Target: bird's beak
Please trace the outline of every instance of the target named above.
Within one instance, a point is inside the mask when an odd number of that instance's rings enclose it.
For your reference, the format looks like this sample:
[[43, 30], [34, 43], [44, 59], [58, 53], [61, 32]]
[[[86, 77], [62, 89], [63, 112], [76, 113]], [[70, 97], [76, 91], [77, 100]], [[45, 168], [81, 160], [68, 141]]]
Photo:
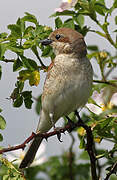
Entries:
[[43, 39], [45, 40], [40, 40], [40, 43], [43, 45], [48, 45], [52, 43], [53, 41], [50, 39]]

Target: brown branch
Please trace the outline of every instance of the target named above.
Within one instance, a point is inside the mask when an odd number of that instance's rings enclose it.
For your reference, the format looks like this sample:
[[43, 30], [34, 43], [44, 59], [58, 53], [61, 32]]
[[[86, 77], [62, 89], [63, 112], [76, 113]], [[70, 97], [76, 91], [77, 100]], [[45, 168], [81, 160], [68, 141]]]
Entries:
[[87, 126], [82, 120], [76, 110], [75, 112], [79, 120], [79, 122], [78, 120], [79, 126], [83, 127], [86, 131], [87, 136], [87, 140], [86, 149], [88, 153], [90, 159], [91, 165], [91, 170], [92, 180], [98, 180], [97, 176], [96, 167], [96, 158], [94, 144], [93, 137], [91, 129], [91, 127]]
[[[20, 149], [24, 149], [26, 146], [26, 144], [30, 142], [34, 137], [39, 136], [46, 139], [46, 140], [50, 137], [56, 135], [60, 133], [65, 133], [65, 131], [69, 131], [71, 128], [71, 125], [70, 124], [66, 125], [64, 128], [60, 128], [58, 131], [56, 130], [53, 131], [48, 133], [39, 133], [35, 134], [34, 132], [30, 135], [32, 136], [30, 136], [21, 144], [16, 146], [12, 146], [7, 148], [4, 148], [0, 150], [0, 154], [11, 151]], [[74, 123], [74, 127], [72, 127], [72, 129], [73, 129], [79, 126], [79, 124], [78, 123]]]
[[114, 172], [115, 174], [115, 172], [117, 168], [117, 161], [112, 165], [111, 169], [108, 174], [107, 174], [105, 179], [103, 180], [109, 180], [109, 178]]
[[78, 113], [76, 112], [75, 112], [79, 120], [77, 123], [68, 124], [63, 128], [59, 128], [59, 130], [55, 130], [51, 132], [47, 133], [36, 133], [38, 134], [32, 133], [32, 135], [27, 138], [22, 144], [15, 146], [14, 146], [0, 150], [0, 154], [4, 153], [5, 152], [11, 151], [19, 149], [23, 149], [27, 146], [25, 145], [30, 142], [34, 137], [39, 136], [46, 139], [46, 140], [50, 137], [56, 135], [60, 136], [60, 133], [65, 133], [65, 131], [68, 131], [69, 132], [74, 129], [78, 127], [82, 127], [86, 130], [87, 138], [87, 142], [86, 149], [89, 155], [91, 164], [91, 170], [92, 180], [97, 180], [98, 178], [97, 179], [96, 166], [96, 159], [94, 147], [93, 137], [91, 129], [91, 127], [87, 126], [81, 119]]

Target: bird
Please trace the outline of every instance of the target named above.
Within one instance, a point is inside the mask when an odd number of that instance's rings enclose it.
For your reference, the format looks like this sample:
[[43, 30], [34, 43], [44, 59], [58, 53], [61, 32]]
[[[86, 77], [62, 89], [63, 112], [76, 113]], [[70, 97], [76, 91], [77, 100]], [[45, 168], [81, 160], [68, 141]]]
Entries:
[[[55, 57], [53, 61], [50, 65], [48, 69], [43, 89], [42, 96], [42, 107], [39, 122], [37, 128], [36, 133], [44, 133], [49, 131], [53, 126], [55, 129], [55, 124], [61, 117], [69, 115], [72, 112], [78, 109], [83, 108], [91, 94], [92, 85], [93, 77], [93, 69], [91, 64], [87, 57], [87, 50], [83, 35], [77, 31], [73, 29], [65, 27], [61, 27], [63, 28], [56, 29], [50, 34], [48, 38], [40, 41], [43, 46], [49, 45], [52, 47], [55, 54]], [[43, 139], [42, 137], [35, 136], [26, 154], [19, 167], [20, 169], [25, 168], [30, 166], [34, 159], [37, 151]]]

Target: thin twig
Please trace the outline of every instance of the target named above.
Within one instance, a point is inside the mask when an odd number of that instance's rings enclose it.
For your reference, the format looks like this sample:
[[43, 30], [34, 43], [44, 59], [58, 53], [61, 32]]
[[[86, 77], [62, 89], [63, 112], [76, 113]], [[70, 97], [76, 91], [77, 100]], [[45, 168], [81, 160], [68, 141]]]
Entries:
[[0, 60], [1, 61], [7, 63], [9, 62], [14, 63], [15, 59], [9, 59], [11, 60], [7, 59], [2, 59], [4, 60]]
[[109, 180], [109, 177], [114, 173], [115, 173], [116, 168], [117, 170], [117, 161], [112, 165], [111, 169], [108, 174], [107, 174], [105, 179], [103, 180]]
[[117, 88], [117, 85], [116, 84], [109, 81], [96, 80], [93, 80], [94, 83], [103, 83], [109, 85], [110, 85]]

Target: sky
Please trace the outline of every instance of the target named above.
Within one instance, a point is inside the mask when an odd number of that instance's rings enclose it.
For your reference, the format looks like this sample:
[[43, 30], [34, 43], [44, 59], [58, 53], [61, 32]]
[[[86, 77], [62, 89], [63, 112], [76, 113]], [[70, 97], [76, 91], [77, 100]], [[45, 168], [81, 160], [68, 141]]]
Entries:
[[[13, 108], [12, 103], [13, 102], [7, 99], [8, 98], [15, 87], [14, 85], [15, 85], [17, 74], [12, 72], [12, 64], [8, 64], [2, 63], [3, 70], [3, 74], [2, 79], [0, 82], [0, 106], [3, 110], [2, 114], [4, 117], [7, 123], [7, 128], [3, 131], [4, 141], [0, 144], [5, 146], [19, 144], [23, 142], [31, 133], [33, 131], [35, 131], [38, 121], [39, 118], [35, 112], [35, 103], [33, 104], [33, 108], [30, 110], [25, 109], [24, 106], [20, 108]], [[8, 24], [12, 24], [15, 23], [18, 18], [19, 17], [23, 17], [25, 12], [28, 12], [34, 14], [37, 18], [39, 20], [40, 24], [51, 26], [54, 28], [54, 20], [53, 18], [49, 18], [50, 15], [54, 13], [55, 8], [59, 7], [59, 6], [61, 2], [60, 0], [42, 0], [44, 1], [36, 0], [24, 0], [19, 0], [21, 1], [13, 0], [9, 0], [11, 1], [5, 0], [1, 0], [0, 11], [0, 32], [8, 32], [7, 27]], [[67, 133], [66, 135], [62, 135], [63, 143], [58, 142], [57, 138], [55, 136], [51, 138], [50, 138], [48, 143], [46, 143], [47, 147], [46, 150], [48, 154], [49, 155], [53, 155], [58, 154], [68, 148], [70, 144], [70, 139]], [[106, 40], [99, 38], [99, 36], [94, 34], [95, 33], [90, 33], [86, 36], [85, 40], [87, 45], [95, 44], [99, 45], [100, 49], [100, 50], [109, 49], [114, 54], [114, 50]], [[43, 86], [45, 75], [46, 74], [41, 73], [41, 81], [38, 87], [32, 87], [29, 89], [33, 91], [33, 96], [37, 97], [37, 96], [41, 94]], [[97, 29], [98, 31], [98, 28], [95, 23], [91, 21], [87, 18], [86, 24], [89, 26], [93, 27], [93, 29]], [[99, 71], [99, 69], [95, 64], [95, 62], [92, 62], [93, 67], [96, 73], [100, 72]], [[113, 28], [114, 19], [110, 16], [111, 22], [111, 31]], [[12, 58], [12, 54], [8, 52], [8, 55], [9, 59]], [[111, 2], [112, 4], [112, 1], [108, 0], [107, 1], [107, 3], [109, 7]], [[55, 151], [51, 151], [51, 147], [55, 147]], [[76, 149], [79, 143], [79, 142], [76, 142], [76, 147], [75, 145]], [[27, 55], [31, 56], [33, 55], [29, 54]], [[76, 133], [75, 136], [77, 136]]]

